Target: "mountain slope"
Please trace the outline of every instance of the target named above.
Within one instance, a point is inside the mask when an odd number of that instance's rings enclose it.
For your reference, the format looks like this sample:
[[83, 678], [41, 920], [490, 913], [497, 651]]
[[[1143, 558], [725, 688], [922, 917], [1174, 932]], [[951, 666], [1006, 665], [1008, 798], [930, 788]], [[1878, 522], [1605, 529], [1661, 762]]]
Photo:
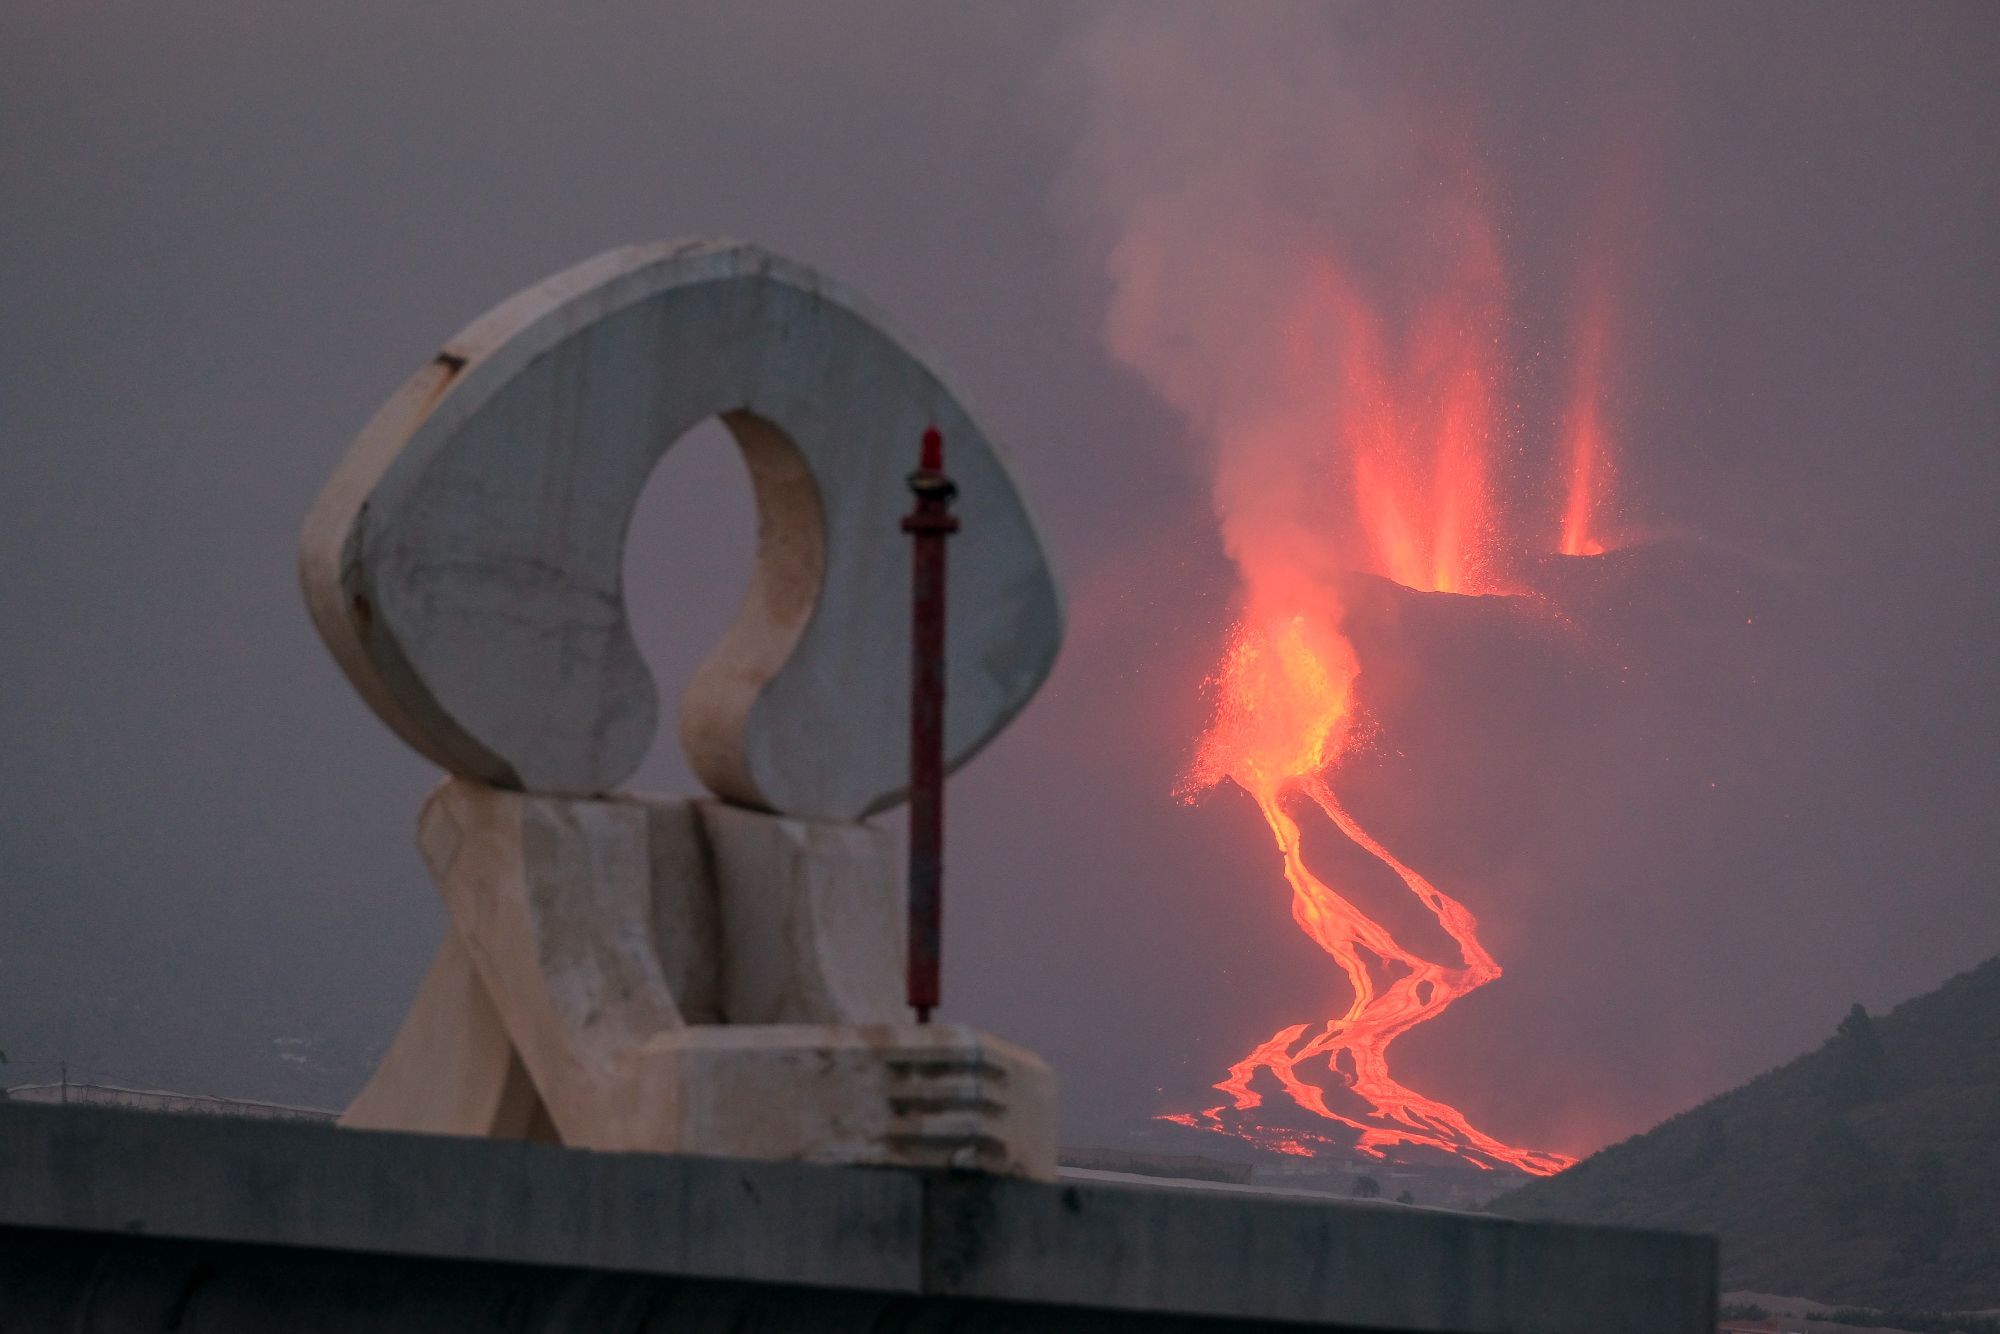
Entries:
[[1721, 1236], [1725, 1288], [1802, 1293], [1827, 1301], [1884, 1307], [1966, 1310], [2000, 1307], [2000, 957], [1875, 1020], [1856, 1007], [1823, 1046], [1548, 1179], [1513, 1190], [1489, 1206], [1508, 1215], [1708, 1231]]

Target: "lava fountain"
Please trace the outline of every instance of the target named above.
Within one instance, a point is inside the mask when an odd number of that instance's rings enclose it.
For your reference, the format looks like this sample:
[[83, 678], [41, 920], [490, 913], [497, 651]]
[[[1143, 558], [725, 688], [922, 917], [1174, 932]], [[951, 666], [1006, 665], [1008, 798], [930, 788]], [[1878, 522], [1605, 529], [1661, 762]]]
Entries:
[[1597, 530], [1610, 481], [1610, 457], [1603, 416], [1607, 347], [1610, 336], [1610, 305], [1604, 281], [1590, 281], [1579, 318], [1569, 410], [1564, 424], [1567, 491], [1558, 550], [1568, 556], [1602, 555], [1608, 547]]

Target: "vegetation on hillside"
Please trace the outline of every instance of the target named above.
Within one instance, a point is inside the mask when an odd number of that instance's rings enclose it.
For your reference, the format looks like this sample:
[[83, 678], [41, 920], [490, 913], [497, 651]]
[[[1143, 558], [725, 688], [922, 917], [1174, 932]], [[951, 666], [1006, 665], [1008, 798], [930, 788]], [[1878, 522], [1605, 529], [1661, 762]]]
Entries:
[[1847, 1305], [1910, 1310], [1976, 1310], [2000, 1307], [2000, 957], [1877, 1019], [1855, 1005], [1820, 1048], [1556, 1175], [1513, 1190], [1492, 1204], [1495, 1211], [1517, 1216], [1704, 1231], [1721, 1236], [1725, 1288], [1794, 1293]]

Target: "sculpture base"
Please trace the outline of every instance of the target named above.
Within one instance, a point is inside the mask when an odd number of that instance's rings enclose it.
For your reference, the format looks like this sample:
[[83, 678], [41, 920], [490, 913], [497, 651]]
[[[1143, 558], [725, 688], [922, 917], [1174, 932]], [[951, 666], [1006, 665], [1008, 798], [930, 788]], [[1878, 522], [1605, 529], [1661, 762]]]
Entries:
[[1033, 1053], [963, 1025], [856, 1025], [699, 1025], [665, 1035], [649, 1047], [648, 1056], [666, 1065], [656, 1073], [672, 1089], [673, 1113], [662, 1149], [711, 1156], [804, 1162], [963, 1169], [1048, 1180], [1056, 1176], [1055, 1077]]
[[963, 1025], [700, 1025], [665, 1031], [623, 1056], [608, 1083], [618, 1095], [553, 1121], [529, 1073], [500, 1035], [490, 1044], [481, 1079], [467, 1082], [458, 1062], [439, 1062], [426, 1074], [401, 1065], [370, 1084], [340, 1120], [348, 1128], [553, 1140], [576, 1147], [814, 1163], [961, 1169], [1045, 1180], [1056, 1176], [1056, 1080], [1047, 1065], [1029, 1051]]

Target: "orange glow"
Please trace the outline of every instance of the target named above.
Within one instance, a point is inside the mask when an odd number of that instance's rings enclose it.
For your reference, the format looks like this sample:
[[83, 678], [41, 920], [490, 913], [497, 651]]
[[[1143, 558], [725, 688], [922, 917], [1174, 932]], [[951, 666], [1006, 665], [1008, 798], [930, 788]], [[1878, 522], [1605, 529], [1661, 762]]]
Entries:
[[1471, 239], [1457, 292], [1420, 313], [1403, 357], [1392, 366], [1382, 325], [1335, 267], [1321, 264], [1308, 295], [1315, 300], [1293, 327], [1285, 361], [1294, 368], [1331, 356], [1338, 364], [1330, 411], [1336, 438], [1351, 451], [1354, 507], [1365, 545], [1355, 564], [1412, 588], [1452, 592], [1487, 591], [1492, 515], [1488, 461], [1494, 424], [1500, 318], [1499, 260], [1483, 227]]
[[1608, 307], [1602, 283], [1593, 283], [1580, 323], [1570, 402], [1565, 423], [1564, 455], [1567, 467], [1567, 491], [1558, 550], [1568, 556], [1603, 555], [1609, 548], [1600, 531], [1610, 478], [1610, 448], [1604, 423], [1605, 361], [1609, 331]]
[[[1285, 1028], [1241, 1059], [1218, 1085], [1239, 1112], [1262, 1105], [1251, 1080], [1267, 1069], [1297, 1106], [1358, 1132], [1357, 1148], [1378, 1158], [1395, 1145], [1420, 1145], [1450, 1152], [1483, 1167], [1505, 1164], [1544, 1175], [1570, 1163], [1562, 1155], [1515, 1148], [1477, 1130], [1459, 1110], [1398, 1084], [1388, 1073], [1386, 1053], [1394, 1039], [1501, 973], [1476, 936], [1476, 920], [1466, 908], [1392, 855], [1348, 814], [1324, 777], [1353, 735], [1355, 662], [1346, 638], [1323, 633], [1301, 615], [1258, 626], [1239, 626], [1214, 683], [1219, 697], [1216, 718], [1202, 738], [1186, 784], [1194, 791], [1229, 777], [1251, 795], [1273, 834], [1292, 893], [1292, 916], [1301, 929], [1339, 964], [1353, 995], [1347, 1011], [1321, 1025], [1298, 1024]], [[1286, 804], [1301, 797], [1396, 875], [1454, 941], [1463, 961], [1455, 966], [1433, 962], [1405, 948], [1382, 926], [1310, 870], [1301, 852], [1301, 828]], [[1325, 1089], [1304, 1077], [1300, 1067], [1318, 1061], [1344, 1081], [1373, 1111], [1366, 1121], [1329, 1108]], [[1231, 1131], [1276, 1152], [1310, 1156], [1314, 1138], [1261, 1130]], [[1201, 1128], [1224, 1129], [1219, 1107], [1166, 1119]]]
[[[1498, 250], [1477, 216], [1463, 230], [1456, 268], [1397, 338], [1337, 267], [1323, 262], [1299, 285], [1282, 344], [1283, 410], [1225, 440], [1225, 477], [1219, 493], [1226, 537], [1244, 580], [1243, 612], [1211, 681], [1215, 709], [1180, 787], [1186, 799], [1229, 779], [1252, 797], [1276, 844], [1296, 924], [1341, 970], [1352, 996], [1343, 1014], [1285, 1027], [1240, 1059], [1217, 1085], [1229, 1102], [1165, 1120], [1234, 1135], [1276, 1152], [1303, 1157], [1350, 1141], [1261, 1126], [1244, 1114], [1264, 1104], [1254, 1080], [1267, 1073], [1293, 1104], [1352, 1132], [1355, 1148], [1377, 1158], [1400, 1146], [1437, 1149], [1479, 1166], [1549, 1174], [1573, 1161], [1560, 1154], [1510, 1146], [1477, 1129], [1458, 1109], [1399, 1084], [1389, 1073], [1386, 1053], [1395, 1039], [1501, 975], [1467, 908], [1395, 856], [1355, 820], [1334, 791], [1332, 777], [1367, 727], [1356, 705], [1360, 665], [1343, 629], [1344, 609], [1323, 574], [1330, 563], [1384, 576], [1413, 589], [1464, 594], [1496, 593], [1491, 465], [1496, 447], [1502, 294]], [[1414, 952], [1305, 863], [1300, 819], [1323, 818], [1394, 874], [1451, 939], [1458, 959], [1439, 963]], [[1258, 484], [1227, 473], [1230, 448], [1243, 458], [1336, 459], [1330, 515], [1281, 523], [1231, 503]], [[1593, 416], [1572, 423], [1572, 473], [1579, 551], [1586, 550], [1602, 484], [1602, 442]], [[1597, 368], [1581, 371], [1592, 402]], [[1330, 1105], [1328, 1095], [1341, 1086], [1352, 1096]]]

